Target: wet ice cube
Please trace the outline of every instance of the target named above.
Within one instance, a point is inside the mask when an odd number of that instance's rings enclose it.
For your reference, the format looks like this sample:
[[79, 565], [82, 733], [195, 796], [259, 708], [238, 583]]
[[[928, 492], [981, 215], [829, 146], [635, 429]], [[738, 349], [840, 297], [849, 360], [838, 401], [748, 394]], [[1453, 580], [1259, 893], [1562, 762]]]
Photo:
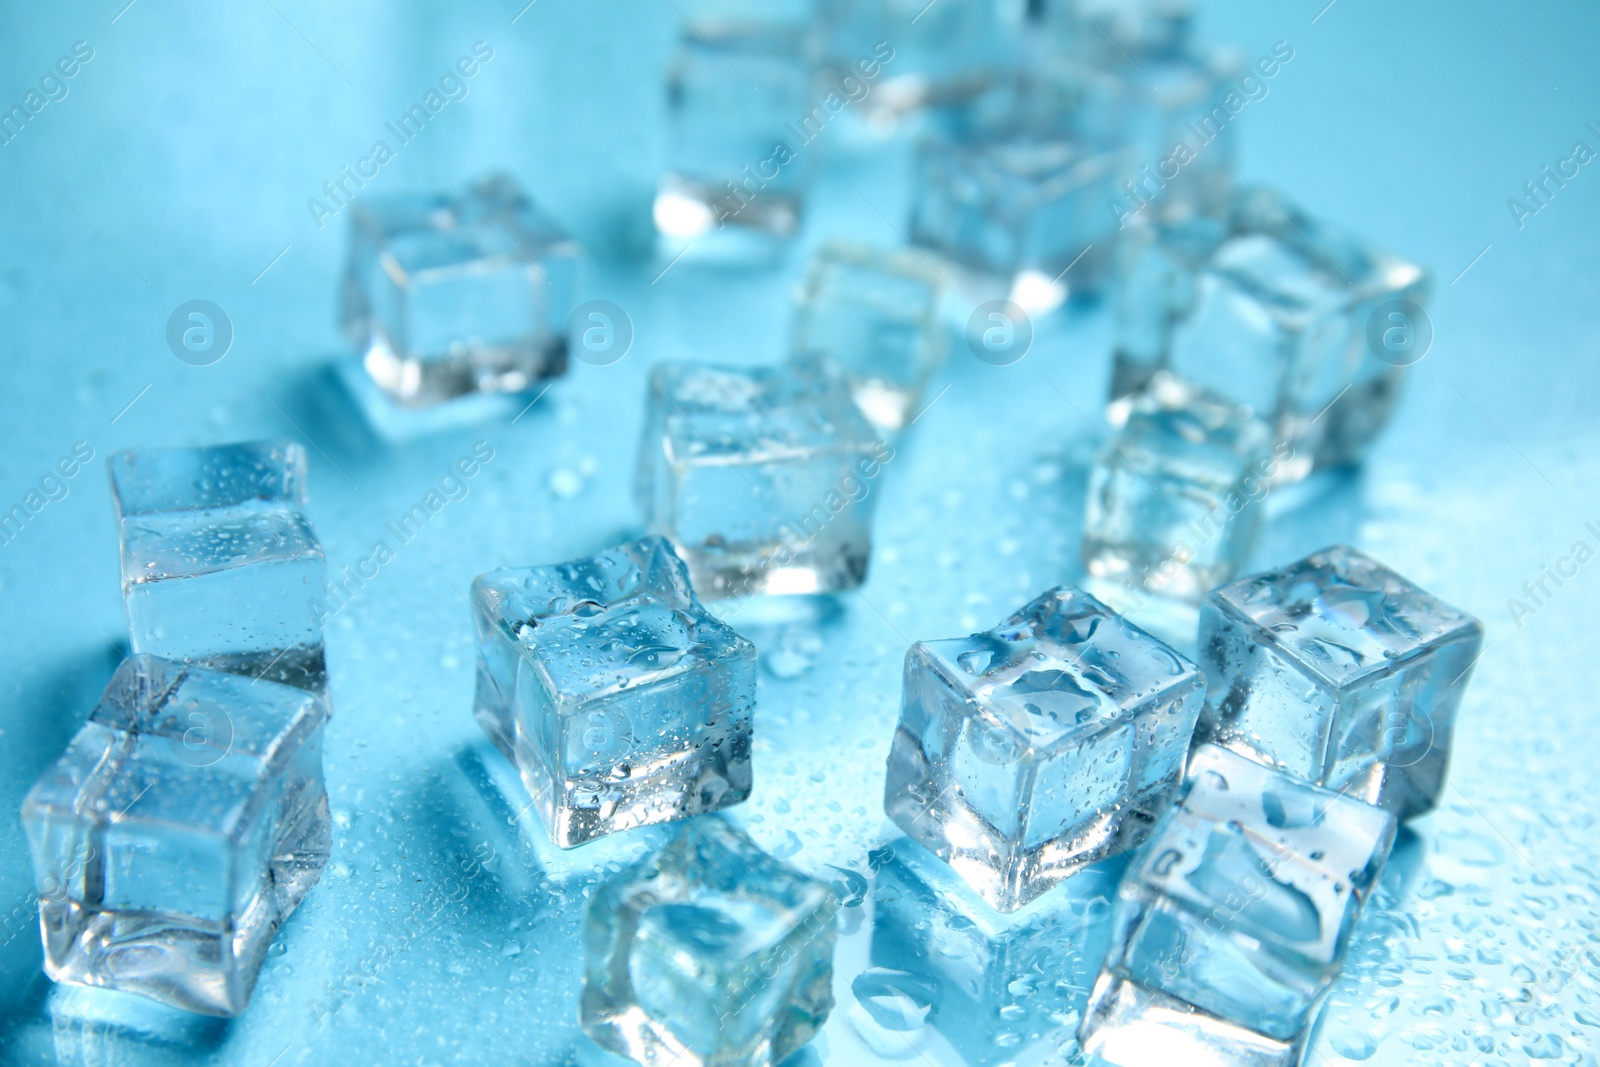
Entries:
[[971, 136], [928, 138], [918, 147], [909, 239], [979, 274], [1012, 283], [1019, 275], [1040, 276], [1046, 285], [1063, 284], [1074, 289], [1092, 289], [1100, 283], [1109, 255], [1116, 221], [1106, 208], [1124, 163], [1119, 150], [1103, 149], [1049, 132], [985, 131]]
[[517, 767], [551, 839], [564, 849], [613, 832], [717, 810], [746, 800], [751, 787], [751, 717], [755, 696], [756, 651], [749, 641], [703, 610], [689, 583], [688, 573], [668, 542], [655, 536], [565, 564], [494, 571], [476, 578], [472, 591], [478, 642], [476, 719]]
[[1190, 42], [1192, 7], [1191, 0], [1045, 0], [1041, 14], [1045, 32], [1051, 35], [1054, 45], [1065, 54], [1110, 65], [1120, 58], [1125, 64], [1130, 59], [1143, 62], [1152, 58], [1177, 54]]
[[[917, 0], [821, 0], [819, 19], [828, 64], [848, 94], [852, 84], [867, 86], [866, 94], [851, 101], [875, 127], [887, 131], [907, 116], [922, 109], [949, 107], [971, 99], [992, 82], [1003, 54], [1003, 35], [996, 5], [988, 0], [942, 0], [933, 6]], [[844, 75], [854, 77], [854, 82], [842, 82]]]
[[1130, 588], [1130, 596], [1142, 597], [1149, 593], [1194, 602], [1245, 568], [1259, 526], [1261, 506], [1276, 467], [1267, 426], [1247, 409], [1237, 408], [1160, 372], [1147, 390], [1131, 402], [1131, 414], [1096, 462], [1091, 474], [1082, 550], [1085, 567], [1093, 576]]
[[745, 17], [705, 16], [686, 26], [666, 71], [667, 142], [666, 163], [653, 208], [655, 224], [663, 239], [663, 253], [673, 256], [691, 250], [695, 258], [761, 259], [778, 251], [799, 229], [809, 162], [804, 121], [811, 108], [812, 68], [806, 57], [802, 27], [747, 12]]
[[884, 430], [899, 429], [911, 417], [926, 384], [946, 356], [947, 339], [938, 314], [943, 281], [921, 256], [909, 251], [881, 249], [836, 240], [823, 246], [813, 258], [806, 281], [797, 296], [792, 347], [796, 354], [825, 353], [844, 369], [863, 413]]
[[413, 409], [472, 394], [520, 392], [566, 370], [566, 323], [572, 309], [578, 246], [507, 177], [492, 176], [471, 184], [464, 193], [412, 194], [370, 194], [353, 203], [340, 318], [348, 337], [363, 353], [367, 373], [395, 402]]
[[139, 449], [112, 454], [108, 462], [119, 524], [122, 584], [132, 651], [197, 663], [314, 689], [325, 687], [323, 640], [325, 553], [305, 515], [306, 454], [299, 444], [279, 440], [190, 449]]
[[969, 1067], [989, 1067], [1033, 1061], [1015, 1043], [1020, 1034], [1054, 1036], [1053, 1047], [1059, 1047], [1065, 1034], [1050, 1034], [1059, 1019], [1082, 1008], [1109, 942], [1110, 901], [1115, 894], [1121, 861], [1116, 859], [1082, 872], [1051, 894], [1012, 914], [996, 913], [938, 859], [907, 838], [897, 838], [868, 857], [873, 870], [870, 969], [852, 984], [860, 1006], [849, 1013], [853, 1029], [886, 1059], [902, 1059], [927, 1039], [920, 1024], [925, 1024], [951, 1044]]
[[1298, 1065], [1323, 997], [1339, 974], [1357, 916], [1381, 872], [1396, 833], [1393, 817], [1375, 807], [1304, 783], [1215, 746], [1196, 747], [1181, 796], [1131, 862], [1120, 888], [1113, 916], [1113, 941], [1078, 1035], [1086, 1052], [1114, 1065], [1143, 1067], [1153, 1047], [1181, 1062], [1282, 1067]]
[[1177, 785], [1205, 691], [1198, 667], [1080, 590], [1063, 586], [1045, 594], [986, 634], [914, 644], [906, 656], [901, 716], [890, 754], [885, 796], [886, 811], [903, 831], [948, 862], [992, 907], [1012, 912], [1084, 866], [1136, 844]]
[[583, 932], [588, 971], [579, 1013], [583, 1030], [601, 1046], [646, 1063], [772, 1067], [804, 1045], [821, 1028], [833, 1005], [831, 985], [838, 902], [829, 888], [764, 853], [743, 833], [718, 819], [697, 819], [679, 826], [672, 840], [654, 857], [626, 869], [596, 890], [588, 904]]
[[330, 831], [321, 755], [325, 710], [318, 698], [299, 689], [137, 654], [120, 666], [88, 721], [24, 799], [23, 812], [38, 893], [48, 975], [57, 981], [131, 991], [194, 1012], [232, 1016], [244, 1010], [269, 944], [282, 923], [318, 879], [328, 856]]
[[1196, 270], [1192, 306], [1174, 326], [1166, 366], [1180, 376], [1211, 389], [1274, 420], [1277, 437], [1292, 444], [1300, 463], [1285, 466], [1285, 476], [1301, 475], [1310, 467], [1354, 462], [1386, 422], [1396, 400], [1401, 368], [1375, 356], [1367, 343], [1367, 320], [1384, 304], [1393, 301], [1424, 302], [1428, 280], [1420, 268], [1377, 251], [1311, 218], [1278, 196], [1251, 192], [1236, 201], [1228, 234]]
[[1086, 136], [1131, 144], [1128, 172], [1119, 176], [1115, 197], [1105, 205], [1116, 218], [1119, 232], [1133, 221], [1181, 221], [1201, 217], [1225, 218], [1229, 210], [1234, 154], [1236, 113], [1224, 102], [1236, 92], [1241, 63], [1232, 50], [1187, 49], [1141, 57], [1136, 69], [1120, 59], [1095, 68], [1084, 80], [1081, 121]]
[[637, 467], [636, 496], [650, 531], [669, 537], [687, 560], [696, 590], [707, 599], [755, 594], [824, 593], [853, 588], [865, 578], [871, 545], [871, 522], [883, 467], [893, 456], [854, 403], [848, 385], [831, 362], [799, 358], [782, 367], [747, 368], [684, 362], [659, 363], [652, 369], [645, 428]]
[[1456, 711], [1482, 645], [1482, 626], [1475, 617], [1450, 606], [1356, 549], [1337, 545], [1282, 568], [1248, 577], [1213, 591], [1201, 611], [1200, 648], [1210, 691], [1197, 735], [1299, 777], [1381, 806], [1403, 820], [1434, 808], [1444, 784]]
[[1116, 282], [1114, 294], [1114, 354], [1109, 419], [1118, 426], [1126, 419], [1131, 396], [1147, 388], [1154, 375], [1165, 368], [1174, 330], [1192, 310], [1199, 267], [1228, 234], [1227, 221], [1202, 217], [1167, 224], [1153, 218], [1137, 220], [1122, 231], [1116, 253]]

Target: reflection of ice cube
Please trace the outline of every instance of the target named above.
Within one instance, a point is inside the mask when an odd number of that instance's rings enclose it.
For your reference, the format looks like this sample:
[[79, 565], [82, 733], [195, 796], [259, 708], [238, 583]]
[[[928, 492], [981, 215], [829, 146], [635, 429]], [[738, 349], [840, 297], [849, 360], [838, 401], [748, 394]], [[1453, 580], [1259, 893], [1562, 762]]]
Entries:
[[141, 449], [115, 453], [108, 461], [119, 523], [123, 591], [133, 653], [149, 653], [322, 691], [326, 683], [322, 638], [325, 570], [324, 552], [306, 517], [306, 455], [301, 445], [281, 440], [189, 449]]
[[1323, 998], [1339, 974], [1359, 909], [1373, 891], [1395, 836], [1395, 820], [1382, 810], [1296, 780], [1216, 746], [1202, 745], [1191, 754], [1188, 777], [1175, 805], [1131, 862], [1118, 893], [1112, 927], [1113, 941], [1079, 1032], [1086, 1052], [1126, 1067], [1144, 1064], [1151, 1049], [1162, 1048], [1188, 1062], [1291, 1067], [1299, 1062]]
[[1482, 644], [1482, 624], [1354, 549], [1338, 545], [1283, 568], [1248, 577], [1213, 592], [1201, 615], [1201, 650], [1209, 681], [1209, 698], [1197, 735], [1297, 776], [1384, 807], [1403, 820], [1430, 810], [1438, 800], [1447, 768], [1455, 713]]
[[671, 538], [688, 563], [696, 591], [709, 599], [756, 594], [813, 594], [852, 589], [865, 578], [871, 544], [871, 522], [884, 466], [893, 456], [855, 405], [847, 384], [830, 360], [797, 359], [782, 367], [739, 368], [696, 363], [662, 363], [654, 367], [637, 469], [636, 496], [651, 531]]
[[202, 1063], [213, 1057], [229, 1033], [227, 1020], [190, 1013], [135, 995], [77, 985], [59, 985], [51, 988], [43, 1003], [43, 1022], [49, 1026], [49, 1046], [37, 1045], [13, 1031], [8, 1034], [8, 1051], [25, 1057], [37, 1047], [37, 1062], [53, 1062], [64, 1067], [94, 1067], [113, 1063], [123, 1067], [171, 1067]]
[[1203, 679], [1195, 665], [1080, 590], [1064, 587], [1047, 593], [989, 632], [962, 639], [918, 643], [907, 653], [901, 715], [889, 761], [884, 806], [905, 832], [944, 858], [991, 906], [1013, 911], [1082, 867], [1136, 843], [1177, 782], [1203, 696]]
[[564, 849], [621, 829], [678, 819], [742, 802], [750, 790], [750, 718], [754, 700], [756, 650], [747, 640], [707, 613], [693, 593], [684, 566], [663, 538], [646, 538], [570, 564], [494, 571], [475, 580], [472, 593], [479, 644], [476, 717], [498, 747], [516, 764], [551, 838]]
[[888, 1058], [908, 1059], [943, 1040], [971, 1067], [1029, 1061], [1022, 1053], [1034, 1043], [1062, 1044], [1076, 1015], [1084, 1006], [1096, 969], [1108, 943], [1110, 902], [1123, 862], [1113, 859], [1071, 878], [1060, 891], [1006, 916], [995, 912], [930, 853], [904, 837], [874, 851], [873, 920], [870, 969], [852, 984], [859, 1006], [850, 1016], [857, 1034]]
[[89, 720], [29, 793], [23, 805], [45, 936], [46, 971], [54, 980], [134, 992], [194, 1012], [234, 1016], [246, 1007], [267, 948], [279, 927], [319, 878], [329, 851], [330, 825], [320, 757], [325, 708], [317, 697], [295, 688], [136, 654], [119, 668]]
[[584, 937], [588, 969], [580, 1016], [585, 1031], [602, 1047], [650, 1062], [680, 1062], [687, 1065], [748, 1064], [771, 1067], [809, 1041], [833, 1007], [831, 984], [837, 900], [827, 887], [765, 854], [739, 830], [715, 818], [683, 823], [659, 853], [625, 870], [596, 890], [587, 908]]

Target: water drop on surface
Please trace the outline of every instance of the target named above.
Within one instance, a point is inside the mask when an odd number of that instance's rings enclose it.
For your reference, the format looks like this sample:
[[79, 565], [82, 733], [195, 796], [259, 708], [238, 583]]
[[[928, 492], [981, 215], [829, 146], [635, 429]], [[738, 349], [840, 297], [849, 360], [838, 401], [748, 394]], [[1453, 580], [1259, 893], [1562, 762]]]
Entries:
[[1377, 1041], [1367, 1034], [1352, 1030], [1345, 1030], [1331, 1036], [1330, 1043], [1335, 1052], [1348, 1059], [1360, 1061], [1368, 1059], [1376, 1053]]

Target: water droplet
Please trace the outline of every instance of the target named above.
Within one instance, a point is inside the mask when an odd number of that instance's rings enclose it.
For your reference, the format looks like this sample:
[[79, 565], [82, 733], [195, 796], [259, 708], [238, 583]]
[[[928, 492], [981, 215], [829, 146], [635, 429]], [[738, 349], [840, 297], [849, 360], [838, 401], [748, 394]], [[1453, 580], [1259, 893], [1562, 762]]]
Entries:
[[1346, 1030], [1333, 1034], [1330, 1039], [1330, 1044], [1339, 1055], [1351, 1060], [1363, 1061], [1374, 1055], [1377, 1049], [1377, 1041], [1367, 1034], [1351, 1030]]

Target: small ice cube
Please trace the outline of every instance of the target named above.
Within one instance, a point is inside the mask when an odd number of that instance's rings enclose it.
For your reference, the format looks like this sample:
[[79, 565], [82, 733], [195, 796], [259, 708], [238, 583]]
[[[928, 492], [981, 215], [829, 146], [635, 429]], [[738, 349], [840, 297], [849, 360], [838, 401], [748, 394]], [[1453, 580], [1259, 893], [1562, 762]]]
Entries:
[[1199, 668], [1083, 591], [1063, 586], [1045, 594], [986, 634], [914, 644], [906, 656], [901, 716], [890, 755], [885, 795], [885, 810], [901, 829], [949, 863], [992, 907], [1012, 912], [1088, 864], [1137, 844], [1177, 785], [1205, 691]]
[[326, 706], [305, 690], [137, 654], [120, 666], [88, 721], [24, 799], [22, 816], [31, 851], [44, 937], [46, 973], [57, 981], [133, 992], [189, 1011], [228, 1016], [244, 1011], [270, 943], [283, 922], [319, 878], [329, 853], [330, 823], [320, 755]]
[[611, 832], [689, 817], [743, 802], [751, 789], [751, 719], [756, 687], [756, 650], [749, 641], [706, 612], [692, 591], [685, 566], [665, 540], [651, 536], [572, 563], [493, 571], [474, 580], [472, 594], [478, 642], [476, 719], [516, 767], [553, 842], [566, 849]]
[[579, 1010], [582, 1029], [602, 1047], [645, 1063], [677, 1063], [689, 1067], [773, 1067], [804, 1045], [821, 1028], [833, 1006], [832, 965], [839, 903], [828, 886], [767, 855], [739, 830], [717, 818], [684, 822], [658, 854], [625, 870], [598, 888], [590, 899], [583, 929], [588, 972]]
[[1296, 1067], [1323, 999], [1341, 970], [1357, 914], [1375, 886], [1394, 839], [1396, 824], [1387, 812], [1302, 782], [1213, 745], [1201, 745], [1191, 753], [1184, 789], [1131, 862], [1122, 882], [1112, 918], [1113, 941], [1079, 1030], [1083, 1051], [1117, 1067], [1147, 1067], [1153, 1049], [1182, 1063]]

